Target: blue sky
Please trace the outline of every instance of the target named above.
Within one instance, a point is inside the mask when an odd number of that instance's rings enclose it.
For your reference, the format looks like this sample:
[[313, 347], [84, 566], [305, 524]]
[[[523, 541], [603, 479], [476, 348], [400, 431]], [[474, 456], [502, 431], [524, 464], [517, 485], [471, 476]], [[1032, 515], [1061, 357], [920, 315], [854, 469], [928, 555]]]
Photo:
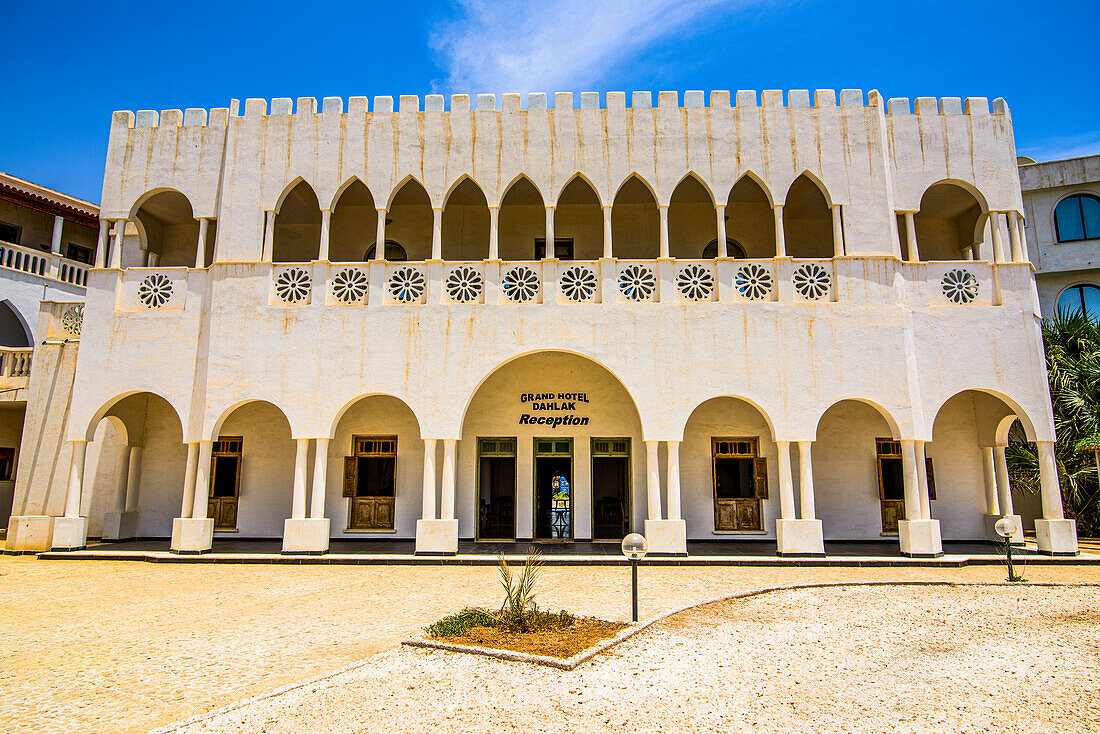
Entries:
[[458, 2], [219, 2], [98, 4], [83, 2], [5, 3], [5, 68], [0, 106], [0, 169], [98, 203], [111, 111], [120, 110], [226, 106], [233, 97], [362, 96], [439, 93], [828, 88], [877, 88], [886, 96], [1004, 96], [1013, 112], [1018, 151], [1045, 160], [1100, 152], [1100, 89], [1094, 72], [1100, 14], [1097, 0], [1036, 3], [977, 0], [890, 0], [839, 2], [816, 0], [462, 0]]

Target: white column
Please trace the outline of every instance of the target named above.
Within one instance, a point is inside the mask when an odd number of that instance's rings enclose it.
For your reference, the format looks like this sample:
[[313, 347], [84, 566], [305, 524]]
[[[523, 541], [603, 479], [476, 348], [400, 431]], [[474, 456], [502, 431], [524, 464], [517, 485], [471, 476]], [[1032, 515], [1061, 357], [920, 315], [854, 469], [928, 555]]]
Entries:
[[659, 205], [659, 233], [660, 237], [659, 252], [659, 258], [670, 258], [669, 244], [668, 205]]
[[999, 513], [998, 493], [997, 484], [997, 474], [995, 466], [994, 447], [981, 447], [983, 458], [983, 475], [985, 495], [985, 503], [986, 507], [985, 514], [990, 515], [995, 515]]
[[911, 521], [922, 519], [921, 506], [919, 495], [920, 489], [916, 461], [916, 441], [912, 440], [901, 440], [905, 515], [905, 519]]
[[74, 518], [80, 517], [80, 508], [87, 441], [72, 441], [72, 453], [65, 505], [65, 517]]
[[908, 256], [908, 261], [913, 262], [920, 262], [920, 257], [916, 234], [915, 221], [915, 213], [907, 210], [904, 214]]
[[1054, 443], [1047, 441], [1037, 441], [1040, 475], [1042, 511], [1044, 520], [1064, 520], [1064, 513], [1054, 454]]
[[206, 252], [206, 243], [209, 223], [209, 219], [205, 218], [198, 219], [199, 225], [196, 252], [195, 269], [201, 269], [205, 268]]
[[797, 519], [794, 498], [791, 463], [790, 442], [784, 441], [777, 441], [778, 457], [777, 461], [778, 465], [779, 483], [781, 510], [781, 515], [784, 520], [792, 520]]
[[442, 260], [442, 244], [441, 240], [442, 220], [442, 208], [433, 207], [432, 243], [431, 256], [431, 260]]
[[811, 448], [813, 443], [809, 441], [798, 441], [800, 477], [799, 489], [801, 505], [800, 509], [801, 519], [808, 520], [816, 518], [815, 498], [813, 482], [813, 472]]
[[[992, 450], [995, 462], [996, 494], [999, 506], [995, 505], [993, 512], [1008, 516], [1014, 514], [1010, 480], [1008, 471], [1006, 455], [1006, 445], [997, 445]], [[1059, 493], [1059, 506], [1060, 504], [1060, 491]]]
[[318, 261], [329, 261], [330, 243], [331, 210], [327, 209], [321, 209], [321, 224]]
[[307, 469], [309, 439], [300, 438], [296, 440], [296, 451], [293, 480], [292, 501], [292, 518], [299, 519], [306, 517]]
[[996, 264], [1005, 262], [1005, 257], [1001, 233], [999, 225], [1001, 217], [1001, 212], [991, 212], [989, 217], [993, 248], [993, 260]]
[[61, 254], [62, 235], [64, 222], [64, 218], [59, 215], [55, 215], [53, 225], [51, 244], [51, 252], [54, 254]]
[[963, 259], [968, 261], [972, 261], [975, 259], [974, 254], [974, 246], [970, 245], [962, 249]]
[[786, 257], [785, 238], [783, 219], [783, 204], [773, 204], [774, 217], [775, 235], [776, 250], [775, 257]]
[[192, 517], [196, 484], [196, 476], [199, 447], [198, 443], [192, 442], [187, 444], [187, 459], [185, 471], [181, 512], [181, 518], [187, 519]]
[[1008, 213], [1008, 225], [1010, 237], [1012, 260], [1014, 262], [1027, 262], [1027, 257], [1022, 247], [1021, 226], [1022, 218], [1018, 212], [1013, 211]]
[[681, 498], [679, 452], [680, 441], [666, 441], [668, 454], [667, 471], [667, 508], [668, 520], [681, 520]]
[[489, 249], [488, 260], [496, 260], [500, 259], [499, 254], [499, 207], [489, 207], [490, 219]]
[[194, 500], [190, 517], [194, 519], [206, 519], [208, 515], [211, 461], [213, 441], [198, 441], [198, 455], [195, 474]]
[[328, 450], [330, 438], [316, 438], [315, 443], [315, 450], [310, 513], [310, 519], [321, 519], [325, 517], [325, 501], [326, 495]]
[[121, 462], [118, 485], [116, 491], [115, 501], [112, 510], [115, 513], [122, 513], [126, 510], [128, 487], [130, 480], [130, 467], [131, 453], [126, 446]]
[[930, 497], [927, 473], [926, 450], [927, 442], [919, 441], [915, 445], [916, 465], [921, 513], [921, 519], [928, 520], [932, 519], [930, 508]]
[[125, 219], [115, 220], [115, 234], [114, 241], [111, 248], [110, 267], [113, 269], [121, 269], [122, 265], [122, 246], [124, 235], [125, 226], [127, 222]]
[[646, 447], [646, 460], [647, 480], [646, 484], [647, 494], [647, 517], [651, 520], [663, 520], [660, 497], [660, 482], [658, 456], [658, 441], [645, 441]]
[[422, 502], [422, 514], [421, 519], [428, 520], [436, 520], [435, 490], [436, 484], [435, 462], [436, 454], [436, 439], [424, 439], [423, 487]]
[[608, 259], [613, 258], [612, 217], [612, 206], [603, 206], [603, 224], [604, 228], [603, 243], [603, 257]]
[[378, 208], [377, 213], [376, 240], [376, 244], [375, 261], [385, 261], [385, 239], [386, 217], [387, 213], [385, 209]]
[[126, 486], [124, 508], [125, 512], [136, 512], [138, 507], [140, 488], [140, 475], [142, 455], [142, 446], [130, 446], [129, 449], [126, 470]]
[[100, 220], [99, 225], [99, 231], [94, 263], [96, 268], [103, 268], [106, 263], [106, 254], [110, 223], [108, 220]]
[[841, 204], [835, 204], [831, 207], [832, 217], [833, 238], [834, 250], [834, 257], [845, 255], [843, 224]]
[[725, 205], [719, 204], [716, 207], [716, 226], [718, 249], [718, 257], [724, 258], [728, 258], [729, 256], [726, 232], [725, 211]]
[[272, 210], [265, 211], [265, 226], [261, 260], [263, 262], [273, 262], [273, 244], [276, 212]]
[[545, 212], [545, 244], [544, 259], [553, 259], [556, 255], [554, 227], [555, 207], [551, 206], [547, 206]]
[[444, 451], [442, 472], [441, 519], [448, 520], [454, 519], [455, 515], [456, 473], [456, 462], [457, 440], [453, 439], [443, 439]]

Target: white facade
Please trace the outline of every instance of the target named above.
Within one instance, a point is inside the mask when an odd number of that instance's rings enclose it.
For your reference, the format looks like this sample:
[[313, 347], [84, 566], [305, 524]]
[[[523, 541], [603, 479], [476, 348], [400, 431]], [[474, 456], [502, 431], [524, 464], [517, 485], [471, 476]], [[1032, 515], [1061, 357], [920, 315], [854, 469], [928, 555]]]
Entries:
[[[686, 539], [775, 538], [780, 554], [821, 554], [823, 539], [880, 539], [887, 525], [876, 440], [898, 441], [900, 549], [911, 555], [937, 555], [943, 539], [986, 538], [990, 519], [1013, 513], [1001, 447], [1016, 416], [1039, 446], [1044, 468], [1040, 547], [1049, 552], [1076, 552], [1074, 524], [1063, 519], [1052, 454], [1053, 429], [1031, 265], [1027, 262], [1010, 116], [1002, 100], [889, 100], [870, 92], [797, 91], [753, 93], [700, 92], [648, 94], [581, 95], [579, 110], [570, 94], [530, 95], [524, 110], [518, 95], [451, 98], [401, 97], [396, 112], [391, 98], [312, 100], [248, 100], [241, 116], [229, 109], [114, 114], [100, 216], [112, 226], [110, 252], [89, 275], [85, 324], [65, 432], [74, 449], [70, 474], [21, 486], [21, 537], [63, 548], [83, 547], [89, 526], [128, 524], [130, 535], [168, 537], [181, 553], [209, 550], [217, 511], [234, 510], [233, 537], [282, 537], [287, 552], [324, 552], [330, 538], [416, 538], [418, 552], [454, 552], [459, 538], [483, 538], [494, 514], [493, 538], [594, 538], [620, 491], [626, 529], [644, 531], [657, 552], [683, 553]], [[87, 444], [101, 444], [104, 419], [119, 437], [119, 476], [104, 482], [82, 468]], [[345, 457], [361, 455], [358, 472], [381, 472], [393, 502], [343, 497]], [[211, 500], [212, 488], [233, 480], [216, 467], [239, 466], [233, 497]], [[550, 473], [565, 486], [563, 510], [543, 493]], [[485, 500], [488, 473], [497, 489], [511, 482], [510, 498]], [[95, 517], [98, 494], [112, 497], [113, 517]], [[237, 464], [211, 462], [211, 452], [237, 450]], [[719, 465], [743, 472], [718, 490]], [[482, 439], [512, 454], [494, 464]], [[362, 528], [351, 512], [376, 513]], [[538, 240], [557, 244], [538, 260]]]

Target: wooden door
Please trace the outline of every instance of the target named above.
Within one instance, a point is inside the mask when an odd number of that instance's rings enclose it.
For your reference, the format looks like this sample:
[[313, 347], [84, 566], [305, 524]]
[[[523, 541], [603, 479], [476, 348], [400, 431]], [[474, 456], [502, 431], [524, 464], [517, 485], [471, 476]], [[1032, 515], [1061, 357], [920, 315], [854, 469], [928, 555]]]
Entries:
[[210, 480], [211, 484], [208, 503], [208, 517], [213, 519], [215, 530], [235, 530], [237, 526], [237, 516], [239, 500], [241, 468], [243, 457], [243, 437], [221, 437], [214, 444], [211, 457]]
[[363, 530], [392, 530], [394, 526], [396, 479], [397, 436], [353, 436], [353, 455], [345, 458], [343, 496], [349, 499], [348, 529]]
[[877, 438], [876, 443], [877, 464], [882, 532], [886, 534], [895, 534], [899, 532], [898, 521], [905, 519], [903, 467], [900, 442], [889, 438]]
[[714, 491], [715, 531], [762, 531], [761, 500], [768, 498], [768, 480], [766, 459], [758, 457], [758, 438], [712, 438], [712, 463]]

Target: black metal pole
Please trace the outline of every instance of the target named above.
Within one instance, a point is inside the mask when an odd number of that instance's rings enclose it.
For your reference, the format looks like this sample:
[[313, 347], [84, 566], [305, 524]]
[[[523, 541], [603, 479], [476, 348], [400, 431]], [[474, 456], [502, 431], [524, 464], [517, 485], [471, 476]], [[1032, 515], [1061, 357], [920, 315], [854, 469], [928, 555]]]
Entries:
[[638, 622], [638, 558], [631, 558], [632, 592], [632, 622]]
[[1008, 580], [1013, 581], [1015, 577], [1012, 560], [1012, 555], [1011, 536], [1006, 536], [1005, 539], [1007, 561], [1008, 573]]

